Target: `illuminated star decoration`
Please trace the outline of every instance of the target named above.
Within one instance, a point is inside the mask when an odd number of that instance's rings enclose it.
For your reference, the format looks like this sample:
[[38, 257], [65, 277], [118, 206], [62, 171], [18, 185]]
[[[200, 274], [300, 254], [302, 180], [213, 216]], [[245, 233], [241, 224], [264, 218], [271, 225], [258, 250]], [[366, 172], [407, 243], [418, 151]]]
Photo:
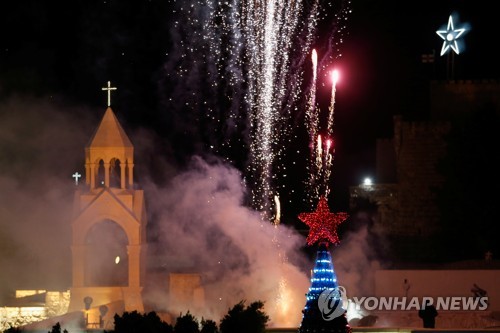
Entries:
[[453, 23], [453, 17], [451, 14], [449, 17], [448, 24], [446, 30], [439, 30], [435, 32], [444, 40], [440, 54], [441, 56], [448, 52], [450, 48], [457, 54], [461, 53], [460, 52], [457, 42], [457, 39], [464, 33], [466, 29], [464, 28], [459, 29], [455, 29]]
[[334, 213], [330, 212], [326, 198], [322, 195], [320, 198], [315, 212], [309, 213], [303, 213], [299, 214], [298, 218], [310, 227], [310, 230], [306, 240], [308, 245], [310, 246], [317, 242], [322, 243], [329, 243], [335, 245], [339, 242], [337, 231], [337, 227], [348, 218], [347, 212]]

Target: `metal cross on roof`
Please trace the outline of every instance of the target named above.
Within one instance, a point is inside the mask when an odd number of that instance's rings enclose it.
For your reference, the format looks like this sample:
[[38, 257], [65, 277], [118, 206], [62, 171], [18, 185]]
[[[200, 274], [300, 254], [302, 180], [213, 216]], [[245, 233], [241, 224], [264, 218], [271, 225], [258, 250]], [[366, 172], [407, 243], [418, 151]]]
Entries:
[[80, 179], [82, 175], [77, 172], [75, 172], [72, 176], [75, 180], [75, 185], [78, 185], [79, 177]]
[[107, 82], [107, 87], [103, 87], [102, 89], [103, 91], [107, 91], [107, 106], [109, 107], [111, 104], [111, 91], [113, 90], [117, 90], [117, 88], [115, 87], [111, 87], [110, 81]]

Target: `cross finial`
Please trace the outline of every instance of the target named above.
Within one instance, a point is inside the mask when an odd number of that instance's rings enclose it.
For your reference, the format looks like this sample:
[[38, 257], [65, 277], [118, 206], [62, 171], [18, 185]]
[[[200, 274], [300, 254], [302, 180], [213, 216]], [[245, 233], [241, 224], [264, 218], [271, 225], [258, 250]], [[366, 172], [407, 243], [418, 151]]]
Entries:
[[103, 91], [107, 91], [107, 106], [109, 107], [111, 104], [111, 91], [113, 90], [117, 90], [117, 88], [115, 87], [111, 87], [111, 84], [109, 80], [107, 83], [107, 87], [103, 87], [102, 89]]
[[75, 172], [72, 176], [74, 179], [75, 177], [75, 185], [78, 185], [79, 178], [81, 177], [81, 173], [80, 175], [78, 172]]

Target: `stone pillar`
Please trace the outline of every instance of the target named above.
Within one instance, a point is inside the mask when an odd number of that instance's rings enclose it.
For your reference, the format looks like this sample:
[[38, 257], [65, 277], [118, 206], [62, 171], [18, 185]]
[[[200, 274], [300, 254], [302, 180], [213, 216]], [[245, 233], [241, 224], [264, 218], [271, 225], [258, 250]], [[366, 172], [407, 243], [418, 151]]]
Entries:
[[129, 282], [128, 287], [123, 288], [123, 295], [125, 306], [125, 311], [131, 311], [136, 310], [140, 312], [144, 312], [144, 308], [141, 295], [142, 290], [140, 276], [141, 278], [141, 245], [128, 245], [127, 248], [128, 255], [129, 273]]
[[97, 167], [95, 163], [91, 163], [90, 166], [90, 188], [93, 189], [95, 188], [96, 173], [96, 169]]
[[140, 275], [141, 267], [141, 245], [129, 245], [127, 246], [129, 270], [128, 275], [128, 283], [129, 287], [139, 287], [141, 284], [140, 278], [141, 274]]
[[133, 163], [129, 163], [128, 166], [129, 183], [129, 188], [133, 189], [133, 171], [134, 165]]
[[142, 287], [124, 287], [122, 289], [125, 311], [130, 312], [134, 311], [138, 311], [140, 313], [144, 312], [144, 306], [143, 304], [141, 292], [142, 292]]
[[72, 273], [73, 287], [83, 287], [85, 278], [84, 275], [85, 257], [85, 253], [86, 245], [74, 245], [71, 247], [72, 255]]
[[86, 163], [85, 166], [85, 176], [86, 184], [89, 185], [90, 185], [91, 179], [91, 167], [90, 163]]
[[125, 189], [126, 183], [125, 185], [126, 180], [125, 178], [126, 168], [124, 163], [120, 163], [120, 169], [121, 183], [120, 185], [121, 189]]
[[109, 187], [110, 185], [110, 163], [104, 163], [105, 177], [104, 181], [104, 185], [105, 187]]

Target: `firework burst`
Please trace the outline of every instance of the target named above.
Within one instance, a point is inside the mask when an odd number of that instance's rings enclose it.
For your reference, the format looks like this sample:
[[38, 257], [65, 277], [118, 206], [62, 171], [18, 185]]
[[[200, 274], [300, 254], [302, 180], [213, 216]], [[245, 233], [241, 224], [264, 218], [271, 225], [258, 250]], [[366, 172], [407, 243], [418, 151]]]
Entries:
[[[279, 177], [286, 174], [285, 155], [297, 124], [290, 124], [305, 112], [311, 150], [311, 172], [315, 177], [308, 177], [310, 184], [314, 183], [315, 190], [312, 202], [316, 202], [322, 190], [316, 185], [327, 183], [331, 166], [333, 147], [329, 129], [321, 141], [319, 111], [316, 95], [318, 78], [340, 54], [338, 50], [344, 28], [350, 2], [345, 0], [332, 1], [276, 0], [265, 1], [237, 0], [218, 1], [212, 0], [172, 0], [177, 19], [174, 23], [172, 41], [175, 46], [165, 67], [166, 79], [169, 83], [170, 95], [175, 97], [166, 101], [166, 108], [174, 115], [173, 120], [193, 142], [201, 142], [216, 155], [222, 157], [244, 171], [245, 183], [249, 188], [249, 201], [254, 208], [262, 213], [263, 220], [275, 222], [275, 240], [279, 260], [284, 271], [277, 290], [276, 304], [284, 318], [291, 318], [288, 314], [291, 301], [287, 260], [277, 241], [280, 230], [281, 205], [276, 190], [287, 191], [287, 180], [279, 185]], [[309, 89], [303, 87], [304, 66], [310, 57], [313, 42], [322, 50], [322, 58], [313, 55], [313, 81]], [[328, 20], [328, 37], [320, 40], [316, 34], [320, 23], [323, 19]]]
[[[331, 173], [333, 159], [335, 150], [333, 146], [333, 132], [336, 89], [336, 85], [339, 78], [339, 73], [336, 69], [331, 72], [332, 86], [330, 103], [328, 110], [325, 135], [324, 139], [318, 134], [319, 130], [318, 121], [320, 110], [313, 109], [309, 103], [305, 119], [309, 119], [308, 126], [310, 139], [311, 157], [309, 167], [309, 178], [307, 181], [307, 186], [309, 193], [309, 202], [313, 202], [323, 194], [327, 198], [330, 191], [329, 184]], [[308, 101], [314, 101], [316, 97], [311, 97], [316, 92], [316, 72], [313, 75], [313, 83], [310, 96]], [[314, 62], [315, 56], [313, 53], [313, 68], [316, 69]]]
[[[285, 154], [293, 137], [296, 124], [291, 124], [304, 109], [306, 120], [311, 142], [311, 160], [316, 160], [316, 135], [319, 127], [318, 108], [316, 100], [317, 80], [333, 60], [341, 55], [339, 50], [350, 4], [347, 0], [329, 1], [281, 1], [230, 0], [222, 2], [211, 0], [172, 1], [178, 18], [174, 23], [172, 42], [177, 46], [169, 56], [165, 69], [172, 95], [177, 97], [166, 100], [166, 105], [175, 115], [176, 126], [181, 127], [186, 123], [184, 134], [203, 143], [215, 154], [224, 158], [244, 171], [245, 183], [249, 189], [249, 201], [253, 207], [261, 212], [265, 220], [271, 221], [276, 189], [287, 190], [287, 182], [279, 178], [287, 173]], [[305, 95], [303, 84], [304, 65], [310, 60], [313, 42], [322, 50], [323, 57], [313, 56], [313, 80]], [[321, 22], [328, 22], [329, 36], [321, 38], [316, 35]], [[311, 165], [309, 173], [315, 174], [317, 170]], [[310, 178], [308, 182], [313, 183], [314, 179]], [[187, 127], [194, 122], [196, 126]]]

